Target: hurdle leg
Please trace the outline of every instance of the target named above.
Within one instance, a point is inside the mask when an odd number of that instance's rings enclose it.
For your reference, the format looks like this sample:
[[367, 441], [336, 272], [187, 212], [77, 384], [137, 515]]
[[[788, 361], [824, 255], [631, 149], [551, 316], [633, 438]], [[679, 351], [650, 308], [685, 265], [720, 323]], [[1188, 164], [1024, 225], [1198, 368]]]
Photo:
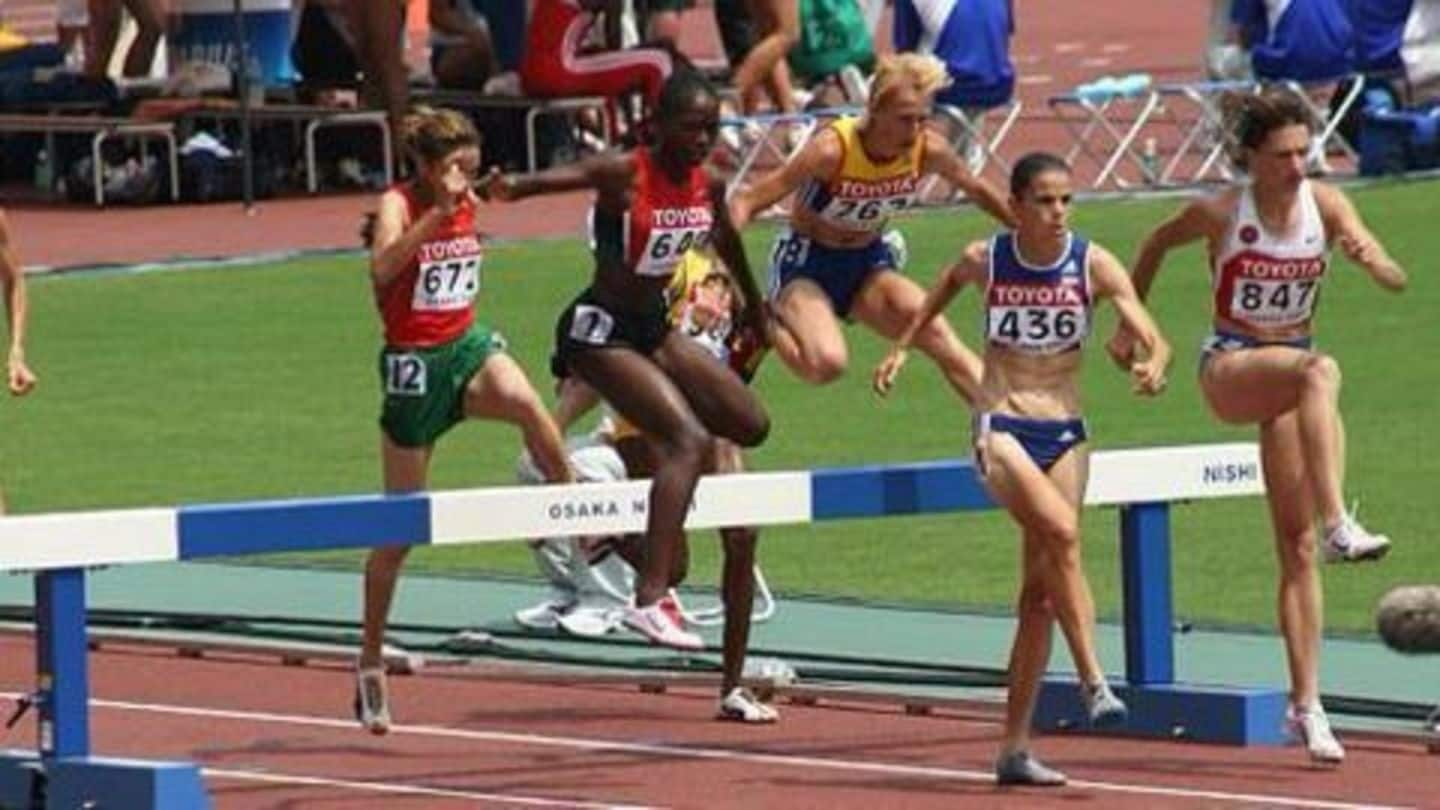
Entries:
[[46, 796], [47, 777], [57, 757], [84, 757], [89, 754], [88, 693], [87, 655], [84, 618], [85, 604], [85, 572], [81, 569], [58, 569], [36, 573], [34, 581], [36, 661], [36, 691], [32, 698], [37, 721], [38, 758], [33, 752], [10, 750], [0, 752], [0, 806], [31, 807], [32, 801]]
[[[1162, 501], [1122, 505], [1121, 534], [1127, 684], [1115, 684], [1115, 692], [1130, 707], [1128, 722], [1112, 733], [1133, 736], [1171, 738], [1239, 745], [1282, 745], [1289, 741], [1282, 725], [1288, 696], [1282, 690], [1174, 683], [1173, 615], [1171, 590], [1169, 504]], [[1088, 723], [1077, 695], [1079, 688], [1074, 678], [1047, 678], [1038, 697], [1034, 723], [1039, 730], [1087, 730]]]
[[[39, 767], [30, 769], [33, 777], [44, 780], [38, 791], [31, 783], [30, 797], [44, 795], [46, 810], [107, 806], [152, 810], [205, 810], [211, 806], [198, 767], [191, 763], [91, 757], [88, 709], [88, 679], [85, 577], [84, 569], [72, 568], [37, 573], [35, 585]], [[23, 756], [16, 763], [25, 768]]]
[[1168, 503], [1142, 503], [1121, 507], [1121, 530], [1124, 633], [1126, 657], [1126, 678], [1132, 685], [1151, 684], [1168, 684], [1174, 682], [1173, 615], [1171, 588], [1171, 563]]
[[35, 585], [38, 743], [42, 758], [48, 760], [58, 757], [83, 757], [90, 753], [88, 711], [88, 671], [85, 620], [86, 602], [84, 569], [57, 569], [36, 574]]

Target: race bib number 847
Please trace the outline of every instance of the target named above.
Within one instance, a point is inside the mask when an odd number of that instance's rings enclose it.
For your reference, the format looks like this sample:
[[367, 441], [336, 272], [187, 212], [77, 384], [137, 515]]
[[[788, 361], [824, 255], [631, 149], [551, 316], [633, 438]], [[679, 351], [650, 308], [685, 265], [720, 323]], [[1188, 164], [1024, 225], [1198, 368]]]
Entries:
[[1267, 280], [1241, 279], [1235, 284], [1230, 305], [1233, 314], [1247, 321], [1270, 326], [1291, 326], [1301, 324], [1310, 319], [1318, 291], [1318, 279], [1288, 280]]

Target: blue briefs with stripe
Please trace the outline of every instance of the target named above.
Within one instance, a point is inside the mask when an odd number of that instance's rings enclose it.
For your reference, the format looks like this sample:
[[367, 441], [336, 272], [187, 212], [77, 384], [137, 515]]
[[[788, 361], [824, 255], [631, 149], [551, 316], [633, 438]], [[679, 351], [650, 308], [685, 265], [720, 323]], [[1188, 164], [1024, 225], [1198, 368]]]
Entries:
[[977, 460], [983, 473], [984, 462], [978, 449], [980, 437], [991, 431], [1008, 434], [1015, 438], [1028, 455], [1042, 471], [1048, 471], [1068, 450], [1088, 440], [1084, 419], [1078, 418], [1054, 420], [1031, 419], [991, 413], [981, 413], [978, 418], [975, 434], [977, 445]]
[[860, 248], [833, 248], [822, 245], [789, 229], [784, 229], [777, 236], [771, 251], [769, 297], [772, 302], [777, 300], [784, 287], [798, 279], [805, 278], [820, 286], [830, 300], [833, 310], [838, 317], [848, 318], [856, 296], [874, 272], [902, 269], [904, 259], [898, 253], [895, 237], [878, 235], [872, 242]]

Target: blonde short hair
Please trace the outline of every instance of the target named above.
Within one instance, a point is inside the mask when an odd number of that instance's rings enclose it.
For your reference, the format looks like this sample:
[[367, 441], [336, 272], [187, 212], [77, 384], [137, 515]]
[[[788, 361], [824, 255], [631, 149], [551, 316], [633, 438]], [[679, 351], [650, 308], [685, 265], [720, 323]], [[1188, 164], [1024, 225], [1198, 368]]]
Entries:
[[951, 79], [943, 62], [932, 55], [909, 52], [894, 54], [888, 54], [879, 58], [871, 83], [869, 106], [872, 110], [903, 89], [910, 89], [927, 99], [951, 84]]

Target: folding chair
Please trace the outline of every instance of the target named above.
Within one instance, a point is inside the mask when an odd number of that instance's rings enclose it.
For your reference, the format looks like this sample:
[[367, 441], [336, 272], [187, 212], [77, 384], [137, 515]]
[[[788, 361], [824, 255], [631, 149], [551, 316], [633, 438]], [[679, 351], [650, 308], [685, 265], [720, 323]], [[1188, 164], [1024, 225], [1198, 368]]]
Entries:
[[[697, 607], [686, 607], [676, 590], [671, 589], [670, 593], [686, 622], [698, 626], [715, 626], [723, 624], [724, 602]], [[756, 565], [753, 570], [755, 582], [755, 605], [752, 609], [752, 622], [759, 623], [769, 620], [776, 612], [776, 602], [760, 567]]]
[[1178, 132], [1180, 140], [1170, 158], [1163, 164], [1155, 181], [1159, 185], [1188, 185], [1205, 181], [1213, 175], [1215, 180], [1228, 181], [1234, 178], [1225, 157], [1229, 142], [1220, 106], [1221, 97], [1230, 92], [1254, 93], [1258, 86], [1253, 81], [1204, 81], [1189, 83], [1158, 84], [1154, 89], [1161, 101], [1151, 120], [1157, 125], [1168, 123]]
[[816, 115], [808, 113], [763, 114], [743, 117], [729, 117], [721, 119], [719, 145], [728, 152], [728, 159], [734, 164], [734, 172], [727, 183], [727, 197], [733, 196], [739, 188], [750, 180], [754, 170], [781, 165], [802, 148], [814, 132], [817, 124]]
[[[1315, 120], [1320, 124], [1319, 131], [1312, 142], [1309, 160], [1313, 163], [1322, 163], [1331, 146], [1338, 148], [1343, 154], [1358, 164], [1359, 156], [1357, 151], [1339, 131], [1342, 122], [1362, 96], [1365, 84], [1363, 74], [1349, 73], [1334, 78], [1309, 81], [1286, 79], [1278, 82], [1278, 86], [1292, 93], [1306, 105]], [[1346, 87], [1338, 104], [1319, 103], [1314, 99], [1313, 91], [1331, 87]]]
[[1072, 92], [1051, 97], [1047, 103], [1071, 137], [1073, 143], [1065, 156], [1067, 162], [1076, 167], [1076, 159], [1083, 155], [1091, 159], [1100, 169], [1090, 184], [1092, 189], [1099, 190], [1112, 180], [1118, 189], [1133, 185], [1120, 174], [1119, 167], [1127, 158], [1138, 170], [1143, 182], [1153, 184], [1159, 179], [1156, 167], [1135, 148], [1141, 132], [1149, 123], [1160, 103], [1160, 97], [1154, 90], [1147, 75], [1136, 74], [1120, 78], [1107, 77], [1076, 87]]
[[[971, 174], [980, 175], [992, 162], [1007, 178], [1012, 164], [998, 152], [1019, 118], [1023, 105], [1017, 98], [1002, 105], [989, 107], [966, 107], [940, 103], [935, 106], [934, 117], [947, 125], [952, 146], [959, 154], [966, 157]], [[932, 175], [919, 190], [920, 200], [928, 199], [940, 178]], [[998, 121], [991, 130], [991, 120]]]

